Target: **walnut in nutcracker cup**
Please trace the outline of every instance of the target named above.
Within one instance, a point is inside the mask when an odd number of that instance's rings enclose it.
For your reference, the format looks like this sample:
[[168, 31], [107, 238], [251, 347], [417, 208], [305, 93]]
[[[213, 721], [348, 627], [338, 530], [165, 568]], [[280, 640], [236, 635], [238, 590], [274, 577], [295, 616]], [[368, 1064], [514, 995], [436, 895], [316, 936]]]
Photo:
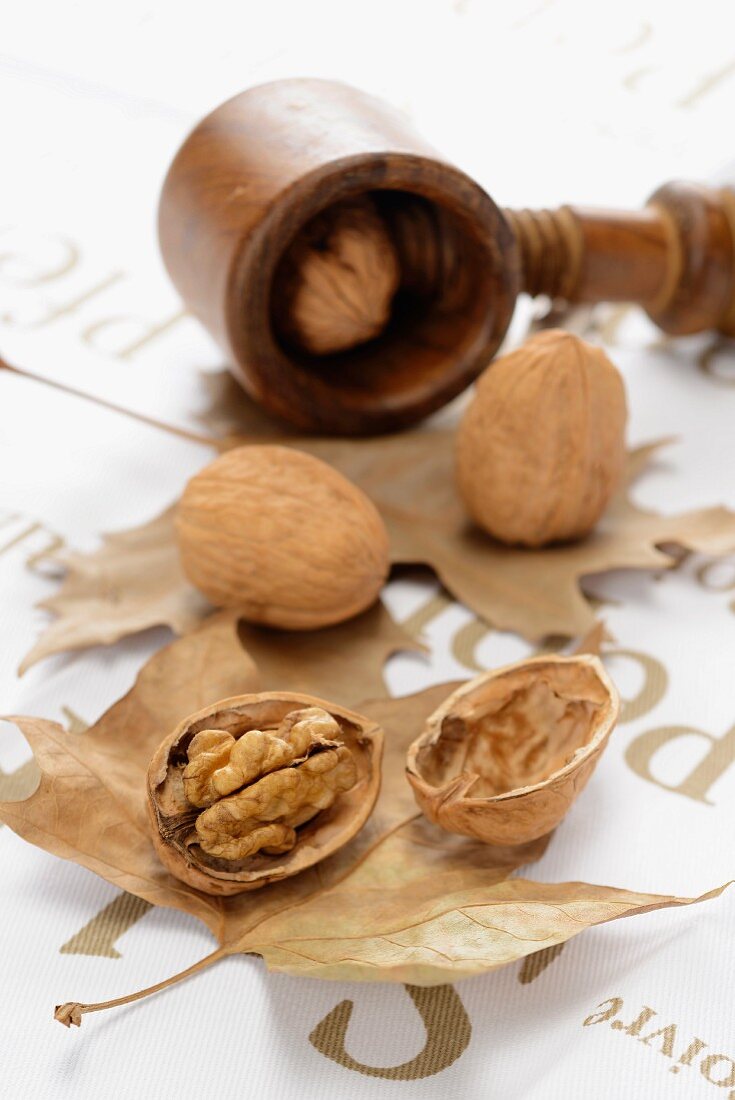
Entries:
[[370, 197], [364, 195], [334, 205], [315, 217], [300, 231], [281, 262], [274, 295], [276, 324], [286, 340], [312, 355], [325, 355], [345, 350], [378, 336], [388, 322], [393, 298], [401, 280], [398, 259], [387, 227]]
[[355, 836], [370, 815], [379, 791], [383, 733], [376, 724], [348, 710], [315, 698], [288, 693], [269, 692], [225, 699], [185, 719], [157, 750], [148, 770], [148, 805], [154, 845], [161, 861], [174, 876], [207, 894], [230, 895], [254, 889], [289, 877], [333, 854]]
[[323, 461], [291, 447], [272, 445], [249, 445], [226, 452], [193, 477], [186, 486], [177, 513], [177, 535], [182, 565], [187, 578], [216, 606], [237, 608], [248, 621], [291, 630], [315, 629], [347, 620], [374, 604], [390, 568], [387, 530], [375, 506], [359, 488]]
[[467, 510], [480, 527], [502, 542], [534, 547], [581, 538], [595, 527], [620, 482], [625, 458], [626, 397], [622, 376], [603, 350], [561, 330], [544, 331], [490, 365], [478, 381], [475, 395], [458, 429], [456, 452], [457, 483]]
[[619, 709], [619, 697], [597, 656], [540, 656], [483, 674], [459, 688], [431, 715], [421, 736], [411, 745], [407, 757], [407, 776], [420, 807], [431, 821], [447, 830], [497, 845], [519, 845], [546, 835], [558, 825], [590, 777], [616, 723]]

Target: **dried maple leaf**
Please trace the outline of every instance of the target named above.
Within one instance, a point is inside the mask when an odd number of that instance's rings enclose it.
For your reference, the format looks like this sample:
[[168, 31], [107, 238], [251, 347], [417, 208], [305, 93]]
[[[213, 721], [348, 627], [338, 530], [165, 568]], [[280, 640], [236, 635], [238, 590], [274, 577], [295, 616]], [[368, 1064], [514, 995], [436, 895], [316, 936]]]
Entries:
[[[674, 546], [682, 546], [713, 555], [735, 550], [735, 513], [719, 506], [665, 517], [634, 505], [627, 495], [631, 482], [641, 473], [662, 443], [639, 448], [629, 455], [625, 483], [595, 531], [583, 541], [533, 550], [504, 546], [469, 524], [454, 486], [451, 430], [419, 430], [377, 439], [336, 439], [290, 438], [288, 442], [332, 464], [361, 486], [379, 507], [390, 533], [392, 561], [396, 564], [425, 564], [432, 567], [450, 593], [496, 629], [513, 630], [535, 642], [549, 635], [573, 637], [588, 631], [595, 622], [595, 608], [580, 587], [580, 579], [615, 568], [661, 569], [675, 565]], [[24, 660], [22, 670], [51, 653], [108, 642], [154, 625], [167, 624], [178, 633], [191, 628], [209, 609], [184, 579], [179, 566], [171, 508], [148, 525], [109, 537], [102, 549], [88, 555], [74, 554], [60, 560], [69, 570], [58, 595], [42, 604], [59, 616]]]
[[379, 603], [349, 622], [311, 632], [287, 632], [256, 626], [241, 620], [238, 627], [240, 641], [258, 668], [259, 691], [282, 689], [316, 695], [353, 708], [366, 698], [381, 696], [385, 693], [383, 669], [389, 657], [398, 652], [422, 652], [425, 648], [394, 621], [383, 604]]
[[147, 763], [161, 739], [181, 716], [216, 698], [252, 690], [253, 667], [238, 637], [235, 618], [222, 615], [151, 657], [131, 691], [83, 735], [72, 735], [53, 722], [29, 718], [14, 719], [30, 741], [42, 772], [38, 790], [23, 802], [0, 803], [0, 818], [19, 834], [42, 848], [91, 868], [112, 883], [152, 903], [178, 908], [199, 918], [210, 928], [220, 947], [188, 970], [147, 990], [103, 1004], [87, 1005], [74, 1001], [58, 1007], [55, 1017], [68, 1026], [80, 1023], [82, 1014], [143, 997], [236, 952], [256, 952], [275, 970], [324, 978], [388, 980], [430, 985], [484, 972], [566, 940], [589, 926], [636, 913], [693, 901], [577, 883], [543, 884], [507, 876], [521, 864], [540, 858], [548, 837], [519, 848], [496, 848], [444, 833], [421, 818], [403, 774], [406, 748], [436, 705], [456, 684], [441, 684], [417, 695], [362, 704], [362, 710], [385, 727], [387, 735], [381, 794], [372, 817], [358, 836], [331, 858], [293, 878], [255, 893], [226, 898], [208, 897], [170, 877], [157, 860], [147, 832], [145, 797]]

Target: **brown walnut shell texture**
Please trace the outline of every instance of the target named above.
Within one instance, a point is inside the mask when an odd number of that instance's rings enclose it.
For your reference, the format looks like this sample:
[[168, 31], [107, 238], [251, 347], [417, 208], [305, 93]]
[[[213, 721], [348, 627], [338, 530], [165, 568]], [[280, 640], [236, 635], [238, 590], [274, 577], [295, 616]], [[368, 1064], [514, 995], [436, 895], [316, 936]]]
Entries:
[[478, 380], [475, 395], [459, 426], [456, 447], [456, 475], [460, 494], [470, 514], [479, 526], [502, 542], [533, 547], [580, 538], [591, 532], [621, 482], [625, 459], [626, 396], [622, 376], [602, 349], [562, 330], [548, 330], [527, 340], [522, 346], [492, 363]]
[[[361, 829], [371, 813], [379, 792], [383, 733], [377, 724], [347, 709], [310, 696], [289, 692], [267, 692], [224, 699], [186, 718], [159, 746], [148, 768], [148, 806], [153, 844], [162, 863], [176, 878], [205, 893], [222, 896], [233, 895], [278, 882], [316, 864], [346, 845]], [[333, 736], [348, 750], [355, 768], [355, 781], [349, 790], [342, 791], [332, 805], [300, 826], [294, 847], [277, 855], [261, 851], [242, 860], [223, 859], [206, 853], [199, 845], [195, 822], [200, 813], [187, 799], [184, 788], [184, 772], [188, 763], [187, 749], [196, 735], [205, 730], [224, 730], [237, 739], [250, 730], [275, 730], [293, 712], [315, 707], [323, 710], [335, 720], [339, 732]]]
[[176, 526], [182, 566], [190, 582], [216, 606], [236, 608], [251, 622], [293, 630], [312, 630], [351, 618], [375, 603], [389, 570], [389, 540], [383, 520], [367, 495], [321, 459], [289, 447], [275, 445], [249, 445], [226, 452], [193, 477], [186, 486], [177, 511]]
[[481, 675], [456, 690], [430, 717], [421, 736], [414, 741], [407, 754], [407, 776], [420, 807], [431, 821], [447, 830], [494, 844], [522, 844], [547, 835], [558, 825], [590, 777], [617, 721], [619, 706], [618, 694], [595, 655], [540, 656]]
[[282, 335], [290, 342], [313, 355], [329, 354], [347, 349], [378, 336], [389, 320], [392, 301], [400, 280], [398, 258], [387, 227], [372, 200], [366, 196], [333, 205], [313, 219], [299, 232], [282, 261], [274, 293], [275, 321]]

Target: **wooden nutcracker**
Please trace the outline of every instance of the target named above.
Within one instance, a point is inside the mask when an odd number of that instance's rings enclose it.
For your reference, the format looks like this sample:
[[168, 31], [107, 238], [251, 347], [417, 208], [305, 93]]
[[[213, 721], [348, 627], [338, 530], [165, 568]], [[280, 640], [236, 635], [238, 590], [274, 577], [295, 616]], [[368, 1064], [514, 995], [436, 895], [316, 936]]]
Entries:
[[159, 226], [161, 248], [169, 272], [186, 304], [223, 346], [237, 379], [266, 409], [307, 430], [351, 434], [391, 431], [415, 422], [448, 402], [484, 369], [502, 342], [520, 290], [570, 302], [625, 301], [640, 304], [661, 329], [676, 335], [710, 329], [735, 334], [735, 193], [727, 189], [675, 182], [658, 189], [640, 212], [565, 206], [553, 211], [501, 210], [477, 183], [441, 158], [392, 107], [346, 85], [310, 79], [279, 81], [251, 89], [220, 106], [195, 127], [176, 155], [162, 189]]

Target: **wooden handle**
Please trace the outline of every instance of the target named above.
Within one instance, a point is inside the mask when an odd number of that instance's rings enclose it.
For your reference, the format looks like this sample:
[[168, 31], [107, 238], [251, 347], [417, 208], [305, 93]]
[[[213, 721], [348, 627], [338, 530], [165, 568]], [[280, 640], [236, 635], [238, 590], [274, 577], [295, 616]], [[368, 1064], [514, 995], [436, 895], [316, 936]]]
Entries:
[[735, 191], [691, 183], [675, 182], [664, 185], [652, 195], [643, 211], [629, 212], [566, 205], [556, 210], [504, 210], [520, 247], [523, 288], [531, 295], [542, 294], [572, 302], [625, 301], [639, 303], [659, 327], [672, 334], [687, 334], [715, 328], [729, 335], [735, 335]]
[[[160, 197], [159, 236], [166, 267], [187, 305], [223, 346], [234, 374], [256, 401], [303, 429], [351, 435], [400, 429], [438, 409], [468, 385], [488, 364], [504, 337], [519, 289], [573, 302], [624, 301], [639, 303], [665, 332], [683, 334], [712, 328], [735, 336], [735, 191], [676, 182], [658, 189], [641, 212], [624, 212], [568, 206], [553, 211], [499, 210], [481, 187], [434, 152], [390, 106], [348, 86], [320, 80], [285, 80], [251, 89], [215, 109], [187, 138], [172, 163]], [[288, 287], [300, 289], [304, 268], [289, 269], [300, 238], [322, 218], [360, 199], [369, 199], [370, 217], [381, 224], [375, 255], [393, 248], [390, 279], [354, 281], [347, 289], [326, 278], [309, 292], [319, 305], [319, 327], [310, 333], [282, 314]], [[351, 312], [347, 338], [338, 323], [347, 303]], [[354, 294], [370, 295], [355, 311]], [[360, 335], [368, 317], [368, 339]]]

